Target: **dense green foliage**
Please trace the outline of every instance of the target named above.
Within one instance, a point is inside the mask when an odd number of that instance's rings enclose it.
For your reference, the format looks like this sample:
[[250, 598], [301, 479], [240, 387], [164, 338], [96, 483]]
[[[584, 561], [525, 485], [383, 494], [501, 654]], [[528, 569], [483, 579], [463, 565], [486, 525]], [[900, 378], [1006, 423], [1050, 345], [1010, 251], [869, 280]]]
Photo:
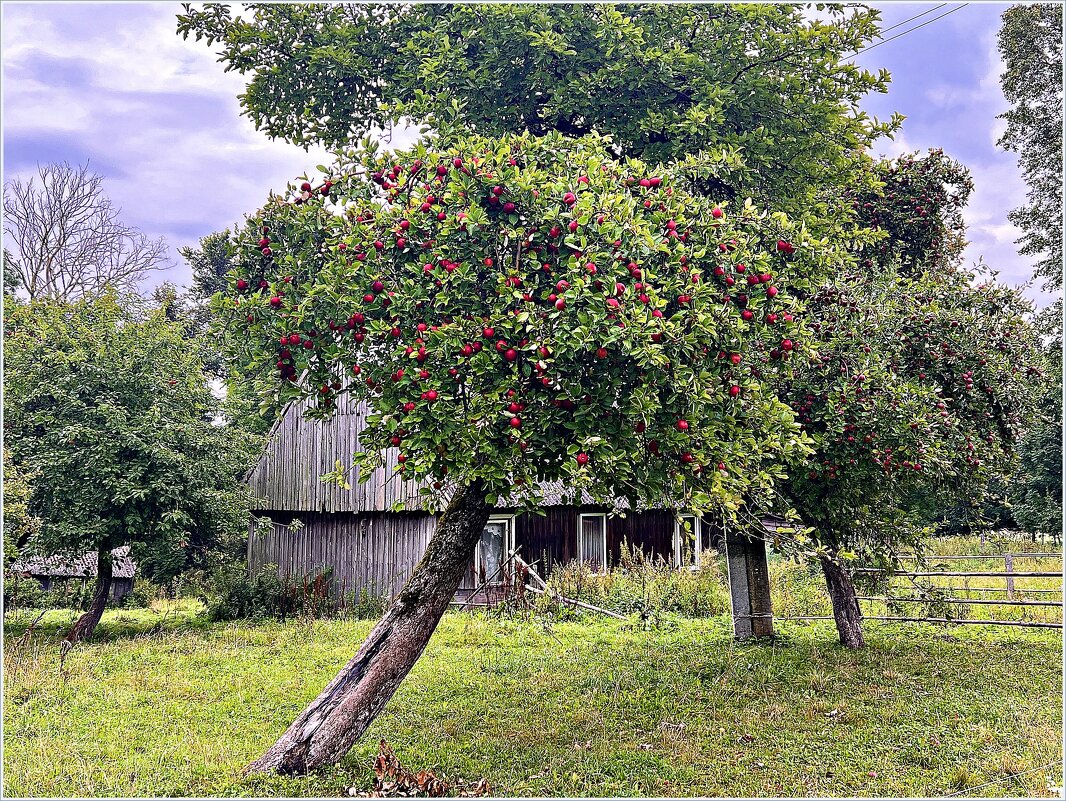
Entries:
[[1062, 339], [1056, 339], [1047, 346], [1047, 361], [1050, 365], [1049, 380], [1042, 384], [1037, 413], [1032, 416], [1018, 447], [1019, 457], [1018, 469], [1009, 486], [1009, 494], [1014, 518], [1024, 530], [1060, 538], [1063, 524], [1062, 510], [1063, 496], [1062, 463], [1063, 459], [1062, 410]]
[[[1062, 290], [1063, 248], [1062, 167], [1063, 152], [1062, 37], [1062, 8], [1061, 4], [1014, 5], [1003, 14], [998, 46], [1006, 67], [1000, 82], [1011, 108], [1002, 115], [1008, 125], [998, 144], [1017, 153], [1028, 188], [1028, 204], [1011, 212], [1010, 218], [1023, 232], [1020, 253], [1038, 257], [1034, 275], [1048, 291]], [[1030, 532], [1059, 536], [1062, 528], [1062, 306], [1061, 297], [1039, 319], [1050, 333], [1045, 348], [1048, 362], [1053, 365], [1052, 378], [1041, 390], [1039, 410], [1019, 445], [1020, 467], [1007, 489], [1017, 523]]]
[[1005, 69], [1001, 77], [1002, 92], [1012, 107], [1002, 115], [1008, 126], [997, 144], [1018, 154], [1024, 177], [1029, 187], [1028, 204], [1010, 213], [1010, 220], [1022, 230], [1021, 254], [1039, 257], [1035, 276], [1044, 279], [1048, 291], [1062, 288], [1063, 250], [1062, 164], [1063, 160], [1063, 70], [1062, 61], [1063, 9], [1060, 2], [1013, 6], [1004, 12], [998, 42]]
[[846, 58], [877, 36], [878, 12], [860, 7], [825, 6], [821, 21], [807, 18], [799, 4], [751, 5], [521, 5], [283, 5], [251, 3], [236, 17], [225, 4], [210, 4], [179, 16], [179, 31], [217, 46], [221, 62], [250, 79], [241, 104], [258, 129], [299, 144], [317, 142], [339, 147], [400, 117], [433, 123], [440, 112], [458, 102], [465, 127], [487, 137], [527, 131], [539, 136], [553, 131], [575, 137], [594, 132], [611, 136], [616, 152], [651, 163], [675, 161], [693, 152], [738, 151], [745, 169], [718, 176], [704, 188], [720, 201], [752, 195], [776, 209], [798, 211], [827, 187], [843, 186], [856, 176], [857, 152], [899, 123], [874, 123], [854, 109], [866, 93], [887, 91], [888, 73], [870, 74]]
[[29, 547], [38, 553], [104, 551], [130, 544], [143, 574], [167, 580], [189, 566], [206, 564], [212, 552], [231, 546], [242, 536], [247, 504], [239, 479], [251, 456], [251, 441], [230, 427], [217, 424], [218, 403], [208, 387], [196, 345], [187, 338], [183, 325], [166, 320], [166, 311], [133, 298], [120, 298], [111, 293], [69, 304], [42, 302], [22, 304], [8, 298], [5, 310], [5, 433], [15, 468], [35, 475], [28, 508], [41, 521]]
[[888, 557], [898, 548], [916, 546], [921, 531], [947, 508], [980, 509], [990, 480], [1009, 476], [1018, 439], [1032, 421], [1044, 371], [1037, 331], [1030, 323], [1031, 307], [1017, 291], [958, 267], [964, 233], [960, 211], [972, 183], [962, 167], [936, 151], [923, 158], [906, 156], [877, 168], [885, 183], [879, 197], [856, 200], [864, 224], [884, 230], [886, 238], [862, 250], [857, 268], [839, 272], [814, 295], [806, 310], [814, 336], [793, 377], [781, 384], [781, 397], [798, 412], [804, 432], [816, 441], [816, 451], [782, 488], [783, 495], [807, 525], [815, 528], [815, 542], [829, 552], [860, 552], [865, 558]]
[[780, 214], [767, 214], [747, 205], [721, 207], [689, 192], [687, 167], [656, 175], [640, 162], [611, 160], [601, 139], [554, 136], [465, 137], [439, 150], [423, 147], [382, 157], [369, 153], [341, 158], [331, 182], [271, 200], [243, 233], [228, 296], [217, 298], [217, 310], [227, 316], [236, 359], [273, 375], [268, 388], [285, 398], [312, 397], [326, 414], [340, 391], [368, 400], [373, 411], [361, 441], [368, 464], [396, 446], [402, 474], [434, 481], [482, 479], [493, 495], [528, 488], [543, 480], [566, 478], [597, 496], [702, 508], [713, 502], [730, 506], [769, 488], [785, 460], [802, 448], [788, 409], [762, 387], [765, 375], [788, 370], [799, 304], [840, 256]]
[[860, 227], [882, 233], [878, 240], [865, 246], [858, 259], [864, 269], [895, 267], [906, 276], [919, 275], [924, 270], [945, 268], [957, 264], [966, 245], [965, 228], [962, 212], [973, 189], [973, 182], [966, 168], [937, 149], [922, 157], [908, 154], [897, 159], [881, 161], [872, 165], [874, 182], [871, 188], [850, 187], [849, 191]]
[[32, 491], [32, 484], [30, 478], [23, 469], [19, 469], [12, 463], [10, 451], [6, 445], [3, 449], [3, 566], [5, 567], [18, 556], [19, 550], [39, 531], [40, 521], [29, 511], [29, 501]]
[[186, 246], [180, 252], [190, 267], [192, 275], [192, 284], [186, 296], [180, 299], [181, 315], [201, 336], [205, 367], [224, 387], [222, 411], [226, 419], [236, 426], [255, 435], [265, 435], [281, 414], [281, 404], [272, 401], [263, 403], [255, 392], [254, 383], [238, 363], [227, 357], [223, 333], [217, 328], [218, 318], [209, 307], [212, 298], [227, 287], [228, 275], [234, 268], [234, 238], [228, 229], [203, 236], [196, 247]]

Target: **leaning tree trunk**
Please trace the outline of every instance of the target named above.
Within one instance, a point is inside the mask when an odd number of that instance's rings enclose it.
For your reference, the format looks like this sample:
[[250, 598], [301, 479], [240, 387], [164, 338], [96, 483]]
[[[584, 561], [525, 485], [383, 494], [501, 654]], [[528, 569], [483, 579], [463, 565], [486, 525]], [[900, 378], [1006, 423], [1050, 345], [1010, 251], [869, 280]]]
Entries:
[[830, 557], [822, 556], [820, 562], [826, 579], [840, 641], [847, 648], [856, 649], [864, 647], [865, 643], [862, 630], [862, 616], [853, 582], [844, 568]]
[[340, 760], [357, 741], [392, 696], [423, 651], [462, 580], [490, 513], [483, 485], [476, 483], [458, 488], [440, 519], [423, 557], [388, 610], [356, 654], [265, 754], [246, 768], [246, 773], [269, 772], [298, 775]]
[[108, 549], [101, 549], [98, 553], [97, 575], [93, 598], [89, 608], [85, 613], [81, 615], [64, 638], [63, 647], [64, 654], [77, 643], [90, 637], [101, 619], [111, 590], [113, 575], [113, 563], [111, 554]]

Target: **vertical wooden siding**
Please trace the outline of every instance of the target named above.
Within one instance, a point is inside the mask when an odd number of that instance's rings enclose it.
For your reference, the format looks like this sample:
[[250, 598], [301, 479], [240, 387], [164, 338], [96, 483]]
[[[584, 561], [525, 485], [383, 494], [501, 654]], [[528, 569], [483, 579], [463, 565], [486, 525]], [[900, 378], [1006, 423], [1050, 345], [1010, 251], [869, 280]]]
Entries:
[[[547, 508], [544, 515], [523, 514], [516, 517], [515, 542], [526, 561], [536, 561], [546, 571], [554, 564], [565, 563], [577, 558], [577, 535], [579, 514], [603, 512], [593, 507], [560, 506]], [[618, 563], [623, 542], [639, 548], [648, 556], [672, 559], [673, 549], [674, 515], [666, 511], [629, 512], [625, 517], [606, 517], [608, 560], [611, 565]]]
[[249, 536], [248, 551], [249, 569], [254, 572], [274, 562], [283, 577], [301, 577], [328, 567], [333, 569], [333, 589], [336, 594], [367, 589], [377, 594], [395, 595], [420, 559], [436, 526], [436, 517], [426, 514], [370, 513], [361, 515], [341, 514], [308, 514], [299, 516], [302, 526], [293, 531], [285, 520], [253, 526]]
[[[422, 556], [435, 529], [437, 517], [423, 513], [325, 513], [287, 514], [283, 511], [272, 516], [273, 522], [251, 527], [248, 545], [248, 568], [255, 573], [267, 564], [277, 564], [281, 576], [299, 578], [326, 568], [332, 568], [334, 593], [368, 590], [394, 597]], [[550, 507], [545, 515], [519, 514], [515, 522], [515, 543], [524, 559], [538, 562], [538, 570], [543, 574], [555, 565], [576, 559], [576, 537], [579, 513], [598, 511], [594, 508]], [[607, 518], [607, 542], [610, 564], [618, 562], [623, 541], [635, 545], [651, 556], [672, 557], [673, 517], [670, 512], [654, 511]], [[473, 566], [463, 581], [462, 589], [474, 589], [480, 582]], [[303, 524], [294, 529], [289, 524], [296, 518]]]
[[339, 512], [388, 511], [401, 502], [408, 511], [420, 509], [418, 491], [422, 483], [401, 480], [395, 471], [398, 452], [394, 449], [386, 450], [384, 466], [373, 471], [367, 482], [359, 482], [359, 471], [353, 470], [348, 476], [349, 489], [319, 480], [322, 475], [334, 471], [338, 460], [346, 467], [350, 466], [352, 455], [360, 450], [359, 433], [369, 412], [364, 404], [356, 404], [346, 396], [341, 396], [335, 416], [321, 421], [304, 419], [307, 403], [291, 403], [272, 431], [262, 456], [246, 477], [254, 497], [262, 499], [261, 508], [305, 512]]

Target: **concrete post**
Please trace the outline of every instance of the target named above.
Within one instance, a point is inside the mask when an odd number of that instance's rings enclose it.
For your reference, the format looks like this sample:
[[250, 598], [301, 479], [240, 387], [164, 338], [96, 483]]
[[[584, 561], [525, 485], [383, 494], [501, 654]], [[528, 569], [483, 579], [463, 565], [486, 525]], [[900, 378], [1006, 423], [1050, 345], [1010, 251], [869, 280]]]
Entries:
[[726, 559], [735, 637], [740, 640], [752, 637], [773, 637], [772, 609], [765, 540], [728, 529], [726, 533]]

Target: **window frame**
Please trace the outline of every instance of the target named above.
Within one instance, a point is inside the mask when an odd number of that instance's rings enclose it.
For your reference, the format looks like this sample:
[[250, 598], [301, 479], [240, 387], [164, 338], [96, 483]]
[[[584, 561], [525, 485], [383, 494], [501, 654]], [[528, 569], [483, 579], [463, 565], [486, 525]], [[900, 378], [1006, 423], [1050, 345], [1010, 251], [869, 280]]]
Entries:
[[[674, 525], [674, 537], [673, 546], [674, 564], [677, 569], [699, 570], [701, 566], [702, 550], [702, 531], [703, 525], [702, 516], [688, 511], [675, 516]], [[682, 558], [683, 554], [682, 525], [685, 519], [692, 519], [693, 548], [692, 559], [688, 564], [683, 563]]]
[[[486, 522], [485, 527], [494, 523], [505, 523], [503, 554], [501, 561], [505, 563], [515, 548], [515, 522], [517, 515], [513, 514], [491, 514]], [[481, 537], [478, 538], [473, 558], [473, 565], [475, 580], [477, 580], [478, 572], [482, 559]], [[502, 576], [488, 583], [499, 583], [503, 581]]]
[[577, 561], [584, 564], [592, 564], [583, 552], [583, 536], [584, 520], [588, 518], [600, 520], [600, 527], [603, 558], [599, 568], [594, 571], [600, 573], [607, 572], [609, 555], [607, 544], [607, 513], [595, 512], [588, 512], [578, 514], [577, 540], [576, 547]]

